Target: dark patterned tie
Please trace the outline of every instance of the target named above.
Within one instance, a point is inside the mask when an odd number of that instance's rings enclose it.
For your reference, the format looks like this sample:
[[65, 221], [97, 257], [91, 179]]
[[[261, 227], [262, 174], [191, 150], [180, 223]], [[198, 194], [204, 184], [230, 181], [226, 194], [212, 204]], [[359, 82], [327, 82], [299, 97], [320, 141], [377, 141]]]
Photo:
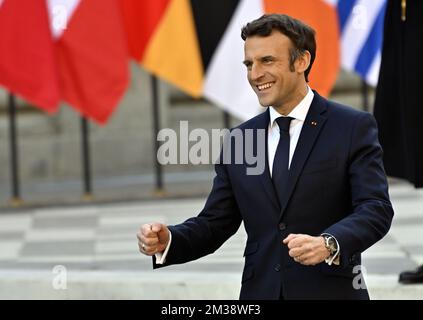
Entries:
[[289, 130], [291, 121], [294, 118], [288, 117], [278, 117], [276, 121], [280, 129], [280, 138], [275, 155], [273, 164], [272, 173], [272, 180], [280, 200], [286, 185], [288, 177], [289, 157], [290, 139]]

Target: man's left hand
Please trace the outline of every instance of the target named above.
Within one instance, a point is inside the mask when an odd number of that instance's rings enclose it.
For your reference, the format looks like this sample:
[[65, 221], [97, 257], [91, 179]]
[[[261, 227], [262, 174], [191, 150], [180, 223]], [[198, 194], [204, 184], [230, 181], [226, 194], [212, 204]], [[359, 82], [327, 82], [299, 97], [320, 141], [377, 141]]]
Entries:
[[318, 236], [316, 237], [304, 234], [289, 234], [282, 242], [287, 245], [289, 250], [289, 255], [297, 262], [304, 265], [315, 265], [324, 261], [329, 257], [330, 253], [325, 246], [325, 242], [323, 236]]

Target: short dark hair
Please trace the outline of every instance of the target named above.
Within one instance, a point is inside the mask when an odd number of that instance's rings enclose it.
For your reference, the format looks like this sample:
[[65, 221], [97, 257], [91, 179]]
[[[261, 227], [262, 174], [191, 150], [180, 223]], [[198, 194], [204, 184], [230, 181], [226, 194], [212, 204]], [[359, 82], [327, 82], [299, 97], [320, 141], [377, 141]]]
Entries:
[[305, 72], [305, 78], [308, 83], [308, 75], [315, 59], [316, 51], [315, 30], [299, 20], [283, 14], [265, 14], [259, 18], [248, 23], [241, 29], [241, 36], [244, 41], [249, 37], [254, 36], [260, 36], [265, 37], [270, 35], [273, 30], [277, 30], [288, 37], [293, 43], [294, 47], [290, 49], [290, 67], [291, 71], [294, 71], [293, 67], [294, 63], [299, 56], [303, 55], [306, 50], [310, 52], [311, 57], [309, 66]]

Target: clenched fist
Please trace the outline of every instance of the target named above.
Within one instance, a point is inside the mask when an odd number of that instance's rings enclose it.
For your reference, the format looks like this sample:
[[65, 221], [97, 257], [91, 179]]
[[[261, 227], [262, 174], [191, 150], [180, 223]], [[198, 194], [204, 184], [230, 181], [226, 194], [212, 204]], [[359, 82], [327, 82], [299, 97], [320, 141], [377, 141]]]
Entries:
[[304, 234], [289, 234], [282, 242], [287, 245], [289, 250], [289, 255], [297, 262], [304, 265], [315, 265], [324, 261], [329, 257], [330, 253], [326, 248], [324, 238], [321, 236], [312, 236]]
[[169, 239], [169, 230], [166, 225], [161, 223], [155, 222], [154, 223], [146, 224], [142, 225], [139, 232], [137, 233], [138, 243], [139, 248], [140, 252], [146, 255], [151, 256], [159, 252], [163, 252], [167, 246]]

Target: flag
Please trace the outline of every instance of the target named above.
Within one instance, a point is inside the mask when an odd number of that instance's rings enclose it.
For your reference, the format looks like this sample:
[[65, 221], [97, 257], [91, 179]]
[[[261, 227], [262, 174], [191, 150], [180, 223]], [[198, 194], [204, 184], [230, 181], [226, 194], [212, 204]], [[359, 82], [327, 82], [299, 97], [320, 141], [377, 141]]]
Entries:
[[22, 97], [36, 106], [48, 112], [53, 112], [57, 110], [59, 99], [58, 79], [54, 49], [52, 41], [47, 10], [45, 0], [31, 0], [24, 3], [14, 0], [2, 0], [0, 4], [0, 84], [6, 88], [12, 93]]
[[386, 5], [386, 0], [338, 0], [337, 4], [337, 8], [341, 38], [341, 65], [346, 70], [356, 72], [370, 85], [376, 86], [378, 78], [381, 60], [381, 53], [383, 37], [383, 28]]
[[141, 61], [145, 49], [151, 36], [158, 24], [170, 0], [138, 1], [140, 0], [121, 0], [120, 2], [123, 15], [124, 15], [124, 21], [125, 29], [128, 40], [130, 56], [136, 60]]
[[[189, 0], [175, 0], [159, 1], [152, 4], [147, 1], [140, 3], [136, 0], [123, 0], [124, 6], [124, 13], [128, 34], [137, 36], [129, 38], [133, 42], [128, 46], [139, 48], [138, 57], [136, 53], [134, 58], [140, 58], [141, 65], [150, 72], [174, 84], [189, 94], [195, 97], [201, 97], [203, 72], [200, 49], [196, 32], [192, 8]], [[150, 18], [148, 9], [156, 13]], [[138, 21], [145, 21], [149, 21], [141, 26]], [[142, 27], [148, 24], [149, 28]]]
[[127, 87], [129, 81], [128, 60], [128, 50], [121, 12], [118, 0], [48, 0], [51, 25], [55, 39], [55, 49], [57, 56], [57, 63], [60, 76], [59, 80], [61, 97], [84, 116], [102, 124], [106, 123], [115, 109]]
[[[219, 0], [212, 1], [190, 0], [163, 0], [152, 3], [148, 1], [122, 0], [124, 4], [124, 18], [133, 57], [147, 70], [178, 87], [194, 97], [203, 96], [240, 119], [249, 119], [260, 111], [258, 100], [248, 83], [245, 68], [242, 64], [244, 43], [240, 37], [240, 30], [248, 22], [257, 18], [266, 13], [283, 13], [296, 18], [308, 24], [316, 30], [317, 53], [309, 78], [311, 87], [324, 96], [328, 96], [335, 83], [341, 65], [347, 70], [357, 72], [369, 83], [374, 85], [377, 79], [380, 62], [380, 54], [383, 20], [386, 0]], [[150, 11], [155, 13], [149, 18]]]

